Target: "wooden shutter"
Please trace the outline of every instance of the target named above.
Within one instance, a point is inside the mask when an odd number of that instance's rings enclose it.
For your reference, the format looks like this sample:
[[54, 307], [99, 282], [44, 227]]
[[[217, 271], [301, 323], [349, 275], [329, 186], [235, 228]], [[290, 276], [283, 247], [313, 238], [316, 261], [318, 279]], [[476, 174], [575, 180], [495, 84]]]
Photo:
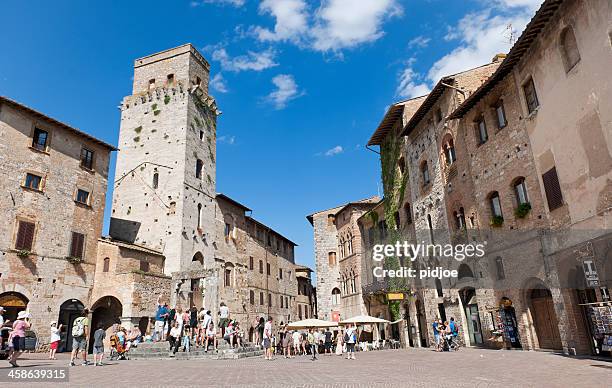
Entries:
[[18, 231], [15, 246], [16, 249], [21, 250], [26, 250], [31, 251], [33, 243], [35, 228], [35, 224], [30, 222], [23, 221], [19, 221]]
[[82, 258], [83, 256], [84, 240], [84, 235], [73, 231], [72, 235], [72, 239], [70, 253], [70, 257]]
[[563, 199], [559, 181], [558, 176], [556, 171], [556, 167], [554, 167], [542, 175], [542, 178], [547, 199], [549, 210], [551, 211], [563, 206]]

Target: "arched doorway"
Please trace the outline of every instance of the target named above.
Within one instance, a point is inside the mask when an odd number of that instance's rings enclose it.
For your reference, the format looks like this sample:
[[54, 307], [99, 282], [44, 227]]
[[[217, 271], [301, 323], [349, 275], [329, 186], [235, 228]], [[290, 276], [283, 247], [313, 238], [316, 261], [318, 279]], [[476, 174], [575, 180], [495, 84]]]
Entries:
[[12, 291], [0, 294], [0, 304], [5, 310], [3, 317], [5, 321], [10, 320], [11, 322], [16, 320], [17, 316], [20, 311], [26, 310], [27, 306], [29, 302], [28, 298], [22, 294], [17, 292]]
[[[94, 303], [92, 307], [91, 329], [91, 334], [96, 330], [99, 324], [105, 330], [112, 326], [112, 325], [121, 323], [122, 309], [122, 304], [118, 299], [112, 296], [104, 296]], [[93, 351], [93, 335], [90, 334], [89, 352]]]
[[465, 287], [459, 291], [460, 298], [464, 309], [467, 327], [465, 328], [469, 336], [470, 345], [474, 346], [483, 345], [483, 340], [478, 305], [475, 288], [471, 287]]
[[63, 325], [60, 333], [61, 339], [60, 345], [58, 351], [61, 352], [68, 352], [72, 350], [72, 325], [75, 319], [81, 315], [84, 308], [83, 303], [76, 299], [70, 299], [61, 304], [58, 320], [58, 325]]
[[420, 341], [420, 347], [427, 347], [427, 335], [428, 327], [426, 321], [424, 307], [421, 301], [417, 299], [415, 302], [415, 306], [416, 314], [418, 325]]
[[558, 321], [554, 310], [554, 306], [552, 296], [550, 290], [545, 288], [530, 289], [529, 296], [531, 313], [540, 348], [545, 349], [551, 349], [558, 350], [563, 349], [557, 324]]

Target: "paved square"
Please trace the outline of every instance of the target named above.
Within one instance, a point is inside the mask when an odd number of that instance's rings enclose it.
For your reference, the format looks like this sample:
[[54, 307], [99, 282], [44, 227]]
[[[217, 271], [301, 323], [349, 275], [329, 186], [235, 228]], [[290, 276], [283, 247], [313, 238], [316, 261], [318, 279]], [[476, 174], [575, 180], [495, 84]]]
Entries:
[[[323, 356], [313, 363], [306, 356], [288, 360], [281, 358], [271, 361], [255, 358], [236, 360], [180, 360], [114, 361], [103, 367], [79, 366], [70, 369], [70, 386], [85, 387], [127, 386], [132, 387], [190, 387], [203, 386], [226, 387], [404, 387], [412, 386], [439, 387], [609, 387], [612, 380], [612, 362], [570, 358], [545, 352], [501, 351], [473, 349], [465, 349], [452, 353], [438, 353], [428, 350], [409, 349], [359, 353], [354, 361], [335, 356]], [[52, 361], [37, 358], [41, 355], [32, 355], [19, 363], [23, 366], [67, 366], [67, 359]], [[34, 386], [64, 386], [58, 383], [52, 385], [39, 383]], [[2, 361], [1, 373], [6, 373], [6, 361]]]

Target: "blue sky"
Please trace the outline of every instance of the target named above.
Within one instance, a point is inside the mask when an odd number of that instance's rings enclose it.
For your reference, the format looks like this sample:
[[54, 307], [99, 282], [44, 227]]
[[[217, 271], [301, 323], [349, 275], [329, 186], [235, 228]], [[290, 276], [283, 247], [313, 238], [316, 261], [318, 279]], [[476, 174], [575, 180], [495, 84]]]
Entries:
[[[253, 216], [298, 243], [296, 261], [314, 267], [312, 228], [304, 217], [314, 211], [377, 194], [380, 178], [378, 156], [363, 147], [391, 102], [426, 93], [439, 77], [486, 63], [496, 53], [509, 51], [511, 38], [508, 23], [518, 35], [542, 1], [538, 0], [311, 0], [280, 0], [116, 1], [3, 1], [3, 20], [0, 30], [0, 95], [6, 95], [113, 144], [117, 143], [120, 116], [117, 105], [131, 90], [133, 59], [191, 41], [211, 63], [211, 91], [223, 112], [218, 121], [217, 189], [254, 209]], [[112, 195], [109, 191], [105, 227], [106, 231]]]

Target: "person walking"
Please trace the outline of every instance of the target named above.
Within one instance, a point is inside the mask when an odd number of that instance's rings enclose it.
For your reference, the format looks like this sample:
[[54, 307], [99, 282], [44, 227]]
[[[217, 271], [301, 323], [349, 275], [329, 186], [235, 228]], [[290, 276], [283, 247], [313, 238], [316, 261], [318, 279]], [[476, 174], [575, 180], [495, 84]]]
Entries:
[[311, 360], [313, 361], [317, 359], [316, 356], [317, 340], [314, 334], [313, 329], [310, 329], [307, 338], [312, 356]]
[[325, 332], [324, 333], [324, 352], [325, 354], [329, 354], [331, 357], [332, 341], [332, 334], [329, 328], [326, 328]]
[[56, 359], [55, 355], [57, 351], [59, 344], [61, 340], [60, 333], [62, 327], [61, 323], [58, 327], [56, 322], [52, 321], [50, 324], [50, 342], [49, 349], [50, 347], [49, 359], [55, 360]]
[[103, 366], [102, 361], [104, 353], [104, 346], [103, 341], [106, 337], [106, 333], [103, 328], [102, 324], [98, 324], [97, 330], [94, 333], [94, 344], [93, 348], [94, 354], [94, 366]]
[[257, 326], [255, 327], [257, 335], [257, 339], [256, 342], [258, 346], [263, 346], [263, 334], [265, 325], [265, 321], [263, 317], [260, 317]]
[[300, 347], [301, 335], [299, 331], [298, 330], [294, 330], [296, 331], [293, 331], [292, 336], [293, 344], [294, 356], [296, 356], [300, 354]]
[[352, 324], [349, 323], [344, 336], [344, 339], [347, 344], [347, 359], [350, 359], [355, 360], [355, 356], [354, 354], [355, 350], [356, 336], [356, 332]]
[[72, 332], [73, 341], [72, 346], [71, 358], [69, 366], [76, 366], [75, 362], [74, 362], [78, 352], [81, 351], [83, 358], [82, 365], [89, 365], [89, 362], [87, 360], [87, 335], [90, 326], [90, 322], [88, 317], [89, 313], [89, 309], [84, 309], [82, 312], [80, 317], [78, 317], [73, 321]]
[[9, 358], [9, 364], [13, 367], [18, 367], [17, 362], [18, 357], [25, 351], [25, 330], [30, 329], [31, 327], [29, 320], [30, 319], [29, 314], [25, 311], [20, 311], [18, 314], [17, 319], [13, 322], [12, 329], [10, 336], [10, 342], [13, 346]]
[[173, 358], [178, 349], [181, 344], [181, 329], [180, 325], [178, 321], [175, 321], [173, 326], [170, 331], [170, 334], [168, 338], [170, 347], [171, 355]]
[[168, 308], [166, 303], [162, 304], [161, 301], [161, 295], [159, 295], [157, 301], [157, 309], [155, 318], [154, 335], [154, 342], [157, 342], [165, 340], [165, 334], [164, 329], [169, 313]]
[[273, 320], [271, 316], [270, 316], [264, 327], [263, 338], [263, 345], [265, 352], [265, 359], [268, 360], [272, 360], [272, 322]]
[[432, 325], [434, 338], [436, 346], [436, 351], [440, 351], [440, 338], [439, 325], [438, 321], [435, 321], [435, 319]]
[[335, 354], [341, 356], [343, 355], [344, 342], [343, 339], [344, 336], [342, 332], [340, 331], [339, 331], [336, 336], [336, 345]]
[[285, 358], [291, 358], [291, 350], [292, 332], [285, 329], [285, 335], [284, 335], [282, 340], [283, 354]]

